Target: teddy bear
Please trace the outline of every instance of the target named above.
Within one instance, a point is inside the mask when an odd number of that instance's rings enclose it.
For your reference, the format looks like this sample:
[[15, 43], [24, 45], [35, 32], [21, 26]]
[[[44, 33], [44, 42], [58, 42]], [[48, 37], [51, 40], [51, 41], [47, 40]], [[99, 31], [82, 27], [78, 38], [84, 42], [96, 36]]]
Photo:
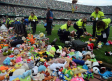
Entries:
[[13, 66], [16, 64], [16, 61], [12, 59], [10, 61], [10, 65]]

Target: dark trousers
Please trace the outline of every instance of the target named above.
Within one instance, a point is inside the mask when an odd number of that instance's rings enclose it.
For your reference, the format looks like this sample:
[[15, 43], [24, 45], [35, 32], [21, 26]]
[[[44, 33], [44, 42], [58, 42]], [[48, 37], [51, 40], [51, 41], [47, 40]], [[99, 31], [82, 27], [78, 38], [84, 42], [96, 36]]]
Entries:
[[83, 35], [84, 31], [82, 28], [78, 30], [77, 33], [77, 35], [78, 33], [77, 38], [80, 38], [81, 35]]
[[80, 38], [81, 34], [82, 36], [84, 32], [84, 30], [86, 31], [86, 29], [82, 30], [84, 29], [80, 29], [76, 24], [75, 22], [74, 27], [77, 31], [76, 34], [77, 34], [77, 38]]
[[92, 37], [95, 37], [96, 35], [96, 25], [97, 21], [93, 21], [93, 33]]
[[68, 41], [69, 40], [68, 35], [69, 37], [70, 33], [69, 31], [64, 31], [59, 29], [58, 32], [59, 39], [62, 41]]
[[36, 31], [36, 22], [31, 22], [31, 28], [32, 26], [33, 35]]
[[52, 23], [53, 22], [47, 22], [47, 28], [46, 26], [47, 34], [50, 35], [51, 35], [52, 27], [51, 29]]
[[[99, 41], [104, 42], [102, 43], [106, 43], [108, 39], [110, 30], [110, 27], [109, 27], [103, 31], [101, 36], [97, 36], [98, 38], [97, 43], [99, 43]], [[106, 35], [108, 37], [104, 38], [103, 37], [103, 33], [106, 33]]]

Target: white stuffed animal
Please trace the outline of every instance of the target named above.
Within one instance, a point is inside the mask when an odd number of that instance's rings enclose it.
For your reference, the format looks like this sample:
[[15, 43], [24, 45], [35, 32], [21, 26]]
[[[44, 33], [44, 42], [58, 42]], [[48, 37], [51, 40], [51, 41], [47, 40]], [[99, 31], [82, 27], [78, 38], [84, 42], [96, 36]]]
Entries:
[[64, 69], [64, 67], [67, 62], [66, 60], [64, 64], [58, 63], [54, 63], [52, 64], [48, 67], [50, 70], [57, 71], [56, 68], [60, 68], [63, 67]]
[[88, 60], [85, 62], [85, 65], [89, 66], [88, 67], [88, 68], [92, 68], [92, 62]]

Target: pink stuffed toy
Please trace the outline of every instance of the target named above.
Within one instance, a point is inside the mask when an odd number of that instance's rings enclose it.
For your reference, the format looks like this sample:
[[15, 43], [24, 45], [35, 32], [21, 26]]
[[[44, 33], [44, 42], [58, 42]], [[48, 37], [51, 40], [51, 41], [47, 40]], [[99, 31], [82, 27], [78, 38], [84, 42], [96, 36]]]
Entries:
[[71, 81], [84, 81], [84, 80], [81, 76], [80, 78], [78, 77], [76, 78], [71, 79]]
[[20, 58], [19, 56], [16, 60], [16, 63], [23, 61], [22, 60], [21, 56]]
[[61, 55], [63, 58], [66, 54], [66, 52], [64, 50]]

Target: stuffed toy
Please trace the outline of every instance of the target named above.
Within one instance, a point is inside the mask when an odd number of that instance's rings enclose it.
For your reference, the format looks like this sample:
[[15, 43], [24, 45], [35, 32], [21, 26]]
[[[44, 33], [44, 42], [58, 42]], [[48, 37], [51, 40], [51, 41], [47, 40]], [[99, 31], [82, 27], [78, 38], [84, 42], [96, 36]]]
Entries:
[[38, 68], [38, 72], [41, 72], [46, 70], [46, 67], [44, 65], [40, 65]]
[[86, 74], [83, 75], [85, 80], [87, 77], [89, 81], [90, 78], [94, 79], [92, 78], [94, 78], [93, 74], [95, 73], [92, 73], [88, 71], [87, 70]]
[[13, 76], [22, 75], [25, 71], [25, 69], [17, 69], [13, 72]]
[[10, 65], [13, 66], [16, 64], [16, 61], [12, 59], [10, 61]]
[[65, 57], [66, 56], [66, 52], [64, 50], [61, 54], [62, 57]]
[[86, 61], [88, 59], [95, 58], [95, 55], [93, 54], [89, 51], [88, 52], [87, 51], [83, 57], [84, 59], [82, 60]]
[[64, 75], [65, 79], [66, 81], [67, 79], [67, 81], [72, 79], [72, 78], [74, 74], [72, 70], [63, 69], [63, 71], [61, 72], [63, 72], [65, 76]]
[[61, 64], [65, 63], [66, 60], [61, 58], [57, 58], [57, 59], [52, 60], [47, 63], [52, 64], [55, 62], [56, 63], [63, 63]]
[[33, 69], [34, 67], [34, 61], [30, 61], [28, 64], [29, 69]]
[[4, 65], [10, 65], [10, 60], [13, 59], [14, 60], [16, 58], [12, 57], [14, 58], [7, 57], [3, 62]]
[[71, 58], [73, 56], [75, 56], [75, 50], [73, 49], [71, 49], [71, 52], [67, 55]]
[[16, 63], [23, 61], [22, 60], [22, 58], [21, 57], [17, 57], [16, 59]]
[[29, 67], [27, 63], [24, 63], [21, 65], [22, 64], [18, 65], [20, 68], [21, 69], [29, 70]]
[[78, 77], [71, 79], [71, 81], [83, 81], [85, 80], [81, 77]]
[[7, 72], [5, 71], [9, 69], [9, 68], [5, 66], [0, 65], [2, 66], [0, 66], [0, 70], [2, 73]]
[[3, 53], [4, 52], [8, 51], [8, 46], [7, 48], [6, 46], [2, 48]]
[[48, 68], [51, 70], [56, 71], [58, 70], [55, 68], [59, 68], [63, 67], [64, 68], [66, 63], [68, 62], [66, 60], [65, 63], [61, 64], [62, 63], [55, 63], [51, 64]]
[[79, 51], [77, 51], [75, 55], [75, 58], [81, 60], [82, 60], [83, 56], [81, 52]]
[[53, 77], [51, 76], [47, 76], [49, 77], [45, 77], [42, 81], [49, 81], [53, 79]]
[[28, 70], [22, 74], [21, 78], [24, 79], [28, 76], [29, 76], [33, 73], [32, 72], [31, 70]]
[[20, 81], [31, 81], [31, 77], [29, 76], [25, 77], [24, 79], [20, 78]]
[[4, 57], [5, 56], [9, 55], [13, 52], [10, 50], [9, 50], [5, 52], [3, 52]]
[[16, 55], [20, 54], [20, 50], [16, 49], [14, 49], [14, 53], [13, 51], [14, 55]]
[[20, 69], [18, 68], [22, 67], [22, 63], [16, 63], [14, 67], [16, 69]]
[[25, 37], [30, 40], [27, 42], [31, 42], [29, 43], [34, 44], [36, 39], [32, 37], [34, 36], [32, 34], [28, 34], [28, 37]]
[[0, 49], [2, 49], [4, 47], [8, 47], [10, 45], [6, 44], [0, 44]]
[[103, 46], [101, 40], [98, 44], [98, 48], [101, 48]]
[[76, 59], [73, 59], [73, 61], [77, 64], [84, 65], [85, 61]]
[[87, 44], [89, 45], [87, 46], [90, 51], [92, 51], [94, 47], [94, 44], [93, 43], [89, 43], [91, 44]]
[[88, 60], [86, 62], [85, 60], [85, 65], [89, 66], [87, 67], [91, 69], [92, 67], [92, 62]]
[[37, 76], [32, 76], [32, 79], [35, 81], [39, 81], [37, 80], [42, 81], [45, 77], [43, 73], [39, 74], [41, 73], [39, 73], [38, 72]]
[[78, 77], [82, 77], [82, 73], [87, 71], [88, 70], [82, 69], [79, 67], [75, 68], [72, 69], [72, 70], [74, 74], [74, 77], [77, 77], [78, 74]]
[[62, 59], [65, 59], [67, 62], [64, 67], [67, 68], [69, 67], [69, 64], [73, 61], [69, 58], [67, 57], [63, 58], [62, 56]]
[[98, 71], [103, 72], [105, 71], [106, 67], [101, 63], [97, 62], [93, 62], [92, 68], [93, 66], [92, 70], [93, 68], [93, 73], [98, 74], [99, 74]]
[[8, 73], [4, 72], [6, 73], [0, 73], [0, 81], [3, 81], [5, 79], [5, 75]]
[[111, 45], [112, 45], [112, 41], [110, 40], [107, 42]]
[[107, 52], [106, 50], [105, 55], [107, 56], [111, 56], [112, 54], [112, 52]]
[[38, 67], [36, 65], [32, 70], [32, 75], [35, 76], [37, 75], [38, 71]]
[[107, 42], [105, 45], [109, 46], [110, 44]]
[[32, 55], [29, 51], [27, 54], [27, 56], [31, 56]]
[[99, 70], [98, 73], [103, 79], [110, 79], [108, 78], [112, 77], [112, 72], [111, 71], [107, 71], [103, 74], [99, 73], [101, 72]]
[[89, 41], [95, 42], [97, 40], [95, 39], [89, 38]]

